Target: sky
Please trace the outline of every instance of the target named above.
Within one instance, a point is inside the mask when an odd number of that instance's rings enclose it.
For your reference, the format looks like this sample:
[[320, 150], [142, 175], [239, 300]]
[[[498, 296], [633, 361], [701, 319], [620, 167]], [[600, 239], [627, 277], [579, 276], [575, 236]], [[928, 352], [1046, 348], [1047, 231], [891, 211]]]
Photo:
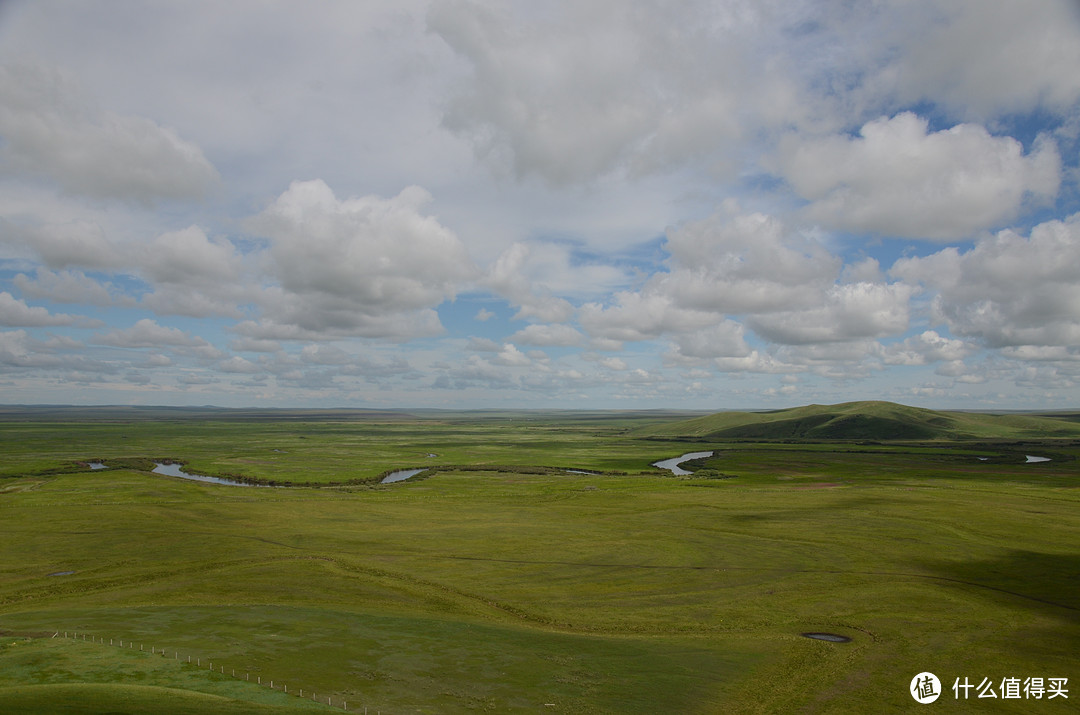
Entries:
[[747, 409], [878, 399], [936, 408], [1055, 409], [1080, 407], [1080, 3], [1075, 0], [777, 0], [504, 2], [197, 0], [115, 1], [0, 1], [0, 403], [392, 408]]

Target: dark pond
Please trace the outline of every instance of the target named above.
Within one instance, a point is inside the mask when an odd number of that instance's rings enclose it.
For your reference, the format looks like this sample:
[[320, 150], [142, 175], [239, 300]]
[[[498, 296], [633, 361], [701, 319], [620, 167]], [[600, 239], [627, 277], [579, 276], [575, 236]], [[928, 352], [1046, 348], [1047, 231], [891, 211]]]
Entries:
[[849, 642], [853, 639], [849, 637], [841, 635], [829, 633], [824, 633], [813, 632], [809, 633], [801, 633], [803, 637], [820, 640], [837, 643], [844, 643]]

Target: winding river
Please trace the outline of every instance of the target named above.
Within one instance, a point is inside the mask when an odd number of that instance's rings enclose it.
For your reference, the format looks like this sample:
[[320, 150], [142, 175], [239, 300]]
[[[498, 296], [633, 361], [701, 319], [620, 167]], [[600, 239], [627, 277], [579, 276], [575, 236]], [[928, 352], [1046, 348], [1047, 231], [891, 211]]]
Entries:
[[155, 467], [151, 472], [153, 473], [210, 483], [244, 487], [263, 486], [269, 485], [256, 485], [233, 480], [203, 475], [188, 473], [183, 471], [180, 464], [172, 463], [168, 464], [164, 463], [155, 462]]
[[682, 463], [691, 460], [714, 456], [714, 451], [704, 451], [687, 453], [677, 457], [659, 461], [652, 463], [651, 466], [669, 470], [675, 475], [679, 476], [692, 474], [693, 473], [678, 466]]

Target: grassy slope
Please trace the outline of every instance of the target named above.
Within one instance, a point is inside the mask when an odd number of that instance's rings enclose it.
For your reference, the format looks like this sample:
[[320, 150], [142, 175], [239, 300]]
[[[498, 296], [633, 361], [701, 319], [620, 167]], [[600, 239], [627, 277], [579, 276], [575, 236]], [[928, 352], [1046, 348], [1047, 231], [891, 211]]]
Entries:
[[643, 426], [630, 433], [638, 437], [717, 439], [897, 440], [965, 439], [1001, 439], [1063, 437], [1080, 437], [1080, 426], [1068, 420], [1046, 417], [935, 411], [890, 403], [870, 401], [823, 406], [816, 405], [766, 412], [727, 412], [656, 426]]
[[[1076, 446], [1054, 445], [1054, 462], [1026, 465], [998, 458], [995, 446], [822, 448], [818, 445], [731, 445], [708, 464], [727, 479], [458, 472], [375, 490], [249, 490], [192, 483], [127, 470], [0, 479], [0, 630], [77, 630], [111, 638], [135, 639], [387, 712], [545, 711], [550, 712], [872, 712], [909, 707], [907, 680], [924, 669], [943, 677], [1075, 676], [1075, 653], [1080, 646], [1080, 518]], [[162, 660], [151, 671], [118, 649], [51, 639], [0, 647], [0, 711], [90, 688], [108, 712], [111, 700], [136, 696], [109, 684], [146, 685], [145, 697], [170, 712], [176, 689], [250, 703], [252, 710], [273, 712], [268, 692]], [[190, 444], [191, 432], [160, 430], [139, 436], [178, 456], [195, 447], [209, 460], [220, 459], [206, 443]], [[591, 447], [578, 427], [578, 457], [605, 460], [613, 431], [600, 426]], [[501, 430], [508, 444], [535, 442], [533, 455], [553, 454], [533, 429]], [[229, 436], [242, 444], [281, 437], [264, 425], [236, 429]], [[799, 638], [805, 630], [837, 631], [855, 639], [841, 646]], [[305, 433], [329, 456], [340, 433]], [[20, 453], [30, 442], [5, 441], [11, 461], [45, 459]], [[95, 435], [118, 445], [128, 425]], [[646, 442], [632, 446], [641, 455], [673, 446]], [[1057, 701], [1039, 703], [1040, 713], [1061, 711]], [[195, 699], [192, 712], [217, 711]]]

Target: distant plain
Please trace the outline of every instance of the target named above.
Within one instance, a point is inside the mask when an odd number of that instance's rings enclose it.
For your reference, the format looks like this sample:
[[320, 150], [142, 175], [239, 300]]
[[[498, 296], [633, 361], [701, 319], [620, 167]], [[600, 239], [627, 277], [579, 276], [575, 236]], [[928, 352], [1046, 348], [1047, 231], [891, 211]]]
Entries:
[[[47, 712], [307, 712], [327, 706], [295, 697], [300, 688], [368, 712], [878, 712], [916, 705], [907, 691], [913, 675], [937, 672], [951, 701], [953, 678], [1068, 677], [1075, 686], [1080, 643], [1080, 424], [1070, 419], [930, 413], [877, 402], [738, 417], [681, 413], [348, 413], [84, 410], [71, 413], [3, 408], [0, 424], [0, 707]], [[150, 474], [153, 460], [180, 461], [192, 472], [295, 487], [243, 489]], [[714, 449], [683, 478], [649, 466], [657, 459]], [[430, 468], [404, 483], [379, 485], [381, 475], [407, 466]], [[107, 645], [110, 638], [166, 650], [167, 658]], [[1066, 711], [1076, 695], [1039, 703], [1038, 712]], [[853, 639], [837, 644], [803, 638], [805, 632], [830, 632]], [[1032, 711], [1023, 699], [994, 702], [994, 711]], [[186, 655], [218, 663], [225, 673], [186, 664]], [[51, 636], [65, 632], [104, 638], [106, 645]], [[1028, 453], [1051, 460], [1026, 464]]]

